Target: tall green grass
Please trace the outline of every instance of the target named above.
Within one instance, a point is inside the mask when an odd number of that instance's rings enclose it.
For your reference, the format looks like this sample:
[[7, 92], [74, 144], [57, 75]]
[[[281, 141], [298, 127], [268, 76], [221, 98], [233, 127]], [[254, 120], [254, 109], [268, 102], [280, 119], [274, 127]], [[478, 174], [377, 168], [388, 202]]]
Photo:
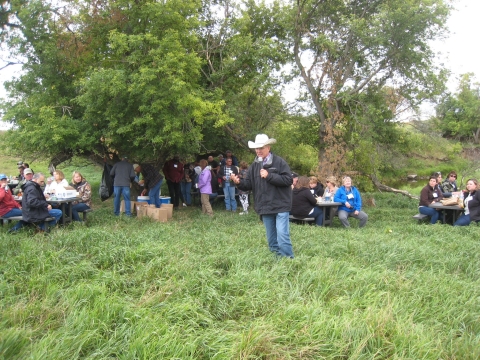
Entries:
[[296, 257], [292, 260], [277, 260], [267, 249], [264, 227], [254, 213], [244, 216], [225, 212], [221, 203], [214, 206], [214, 219], [203, 216], [197, 206], [175, 211], [173, 220], [167, 223], [113, 216], [112, 201], [98, 202], [86, 225], [76, 224], [53, 230], [49, 236], [38, 236], [26, 231], [14, 236], [7, 235], [5, 227], [0, 233], [0, 359], [105, 359], [110, 358], [137, 359], [257, 359], [478, 359], [480, 355], [480, 271], [479, 226], [456, 228], [450, 226], [417, 224], [411, 217], [417, 212], [417, 201], [390, 194], [369, 194], [375, 197], [377, 206], [364, 209], [370, 215], [367, 227], [359, 230], [354, 219], [352, 229], [343, 229], [336, 218], [331, 229], [303, 225], [291, 225], [291, 235]]

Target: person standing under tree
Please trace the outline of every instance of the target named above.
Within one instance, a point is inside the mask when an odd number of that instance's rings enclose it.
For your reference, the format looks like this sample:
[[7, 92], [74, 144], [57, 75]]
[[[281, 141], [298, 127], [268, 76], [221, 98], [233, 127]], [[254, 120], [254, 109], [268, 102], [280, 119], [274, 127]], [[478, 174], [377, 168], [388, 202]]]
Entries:
[[244, 191], [253, 190], [254, 196], [254, 207], [256, 211], [261, 217], [265, 227], [268, 244], [270, 250], [277, 255], [283, 257], [294, 258], [293, 250], [290, 238], [289, 223], [289, 213], [291, 209], [292, 199], [292, 193], [291, 186], [293, 182], [291, 170], [285, 160], [275, 155], [270, 152], [270, 144], [276, 143], [276, 139], [270, 138], [265, 134], [257, 134], [254, 142], [249, 141], [248, 146], [256, 151], [256, 158], [247, 171], [246, 177], [242, 179], [235, 174], [231, 174], [231, 180], [238, 185], [239, 189]]
[[167, 181], [169, 192], [174, 209], [178, 209], [180, 200], [181, 198], [184, 203], [181, 193], [180, 183], [184, 175], [184, 166], [180, 159], [179, 155], [177, 153], [173, 158], [165, 162], [163, 168], [163, 172], [165, 177]]
[[135, 173], [132, 165], [127, 161], [127, 156], [123, 156], [121, 161], [117, 162], [113, 167], [110, 172], [110, 176], [114, 177], [114, 214], [119, 217], [120, 211], [121, 198], [122, 194], [125, 204], [125, 215], [131, 217], [130, 186], [131, 182], [135, 179]]

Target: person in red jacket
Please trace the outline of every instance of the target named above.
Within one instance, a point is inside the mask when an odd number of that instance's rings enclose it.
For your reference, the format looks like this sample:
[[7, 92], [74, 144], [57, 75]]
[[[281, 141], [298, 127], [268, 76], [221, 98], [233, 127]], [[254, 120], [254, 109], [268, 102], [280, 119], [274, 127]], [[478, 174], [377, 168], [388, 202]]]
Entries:
[[165, 162], [163, 168], [163, 172], [166, 179], [171, 199], [174, 209], [178, 209], [180, 198], [184, 203], [181, 193], [180, 183], [184, 175], [184, 166], [182, 162], [180, 162], [179, 155], [175, 155], [173, 158]]
[[[18, 216], [22, 216], [22, 212], [20, 204], [14, 200], [12, 193], [8, 186], [8, 182], [6, 174], [0, 174], [0, 216], [4, 218], [8, 218]], [[13, 233], [17, 231], [23, 227], [23, 222], [19, 221], [14, 227], [9, 230], [9, 233]]]

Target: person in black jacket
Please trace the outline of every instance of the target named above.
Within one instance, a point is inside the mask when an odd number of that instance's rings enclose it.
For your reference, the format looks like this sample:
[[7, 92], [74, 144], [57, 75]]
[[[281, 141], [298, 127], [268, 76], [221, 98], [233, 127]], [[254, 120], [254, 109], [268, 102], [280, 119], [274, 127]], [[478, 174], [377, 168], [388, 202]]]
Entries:
[[315, 222], [317, 226], [322, 226], [323, 222], [323, 210], [319, 207], [316, 206], [316, 198], [312, 193], [310, 189], [310, 179], [305, 176], [300, 176], [293, 190], [292, 204], [292, 208], [290, 212], [294, 217], [304, 218], [308, 217], [315, 218]]
[[55, 219], [49, 222], [49, 226], [53, 226], [58, 222], [62, 215], [62, 211], [58, 209], [52, 209], [51, 205], [48, 204], [46, 200], [41, 187], [45, 182], [45, 177], [42, 173], [38, 173], [33, 176], [32, 181], [27, 181], [22, 188], [23, 195], [22, 200], [22, 213], [23, 221], [29, 223], [40, 223], [39, 228], [45, 232], [45, 227], [44, 220], [49, 217], [54, 217]]
[[292, 192], [291, 187], [293, 180], [291, 171], [285, 160], [275, 155], [270, 152], [270, 144], [276, 143], [276, 140], [271, 138], [264, 134], [258, 134], [255, 139], [255, 142], [249, 141], [248, 144], [249, 148], [254, 148], [257, 156], [254, 162], [250, 165], [245, 178], [241, 179], [235, 174], [230, 175], [231, 180], [236, 184], [241, 191], [253, 190], [254, 196], [254, 206], [255, 210], [261, 217], [265, 227], [269, 249], [277, 255], [292, 258], [294, 257], [293, 249], [290, 238], [289, 223], [289, 213], [291, 209], [292, 197]]

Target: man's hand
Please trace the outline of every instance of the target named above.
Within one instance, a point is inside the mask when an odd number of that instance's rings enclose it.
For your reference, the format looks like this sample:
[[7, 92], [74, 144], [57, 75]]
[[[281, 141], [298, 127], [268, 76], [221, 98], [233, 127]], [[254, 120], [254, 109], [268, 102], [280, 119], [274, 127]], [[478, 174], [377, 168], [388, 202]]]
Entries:
[[230, 180], [234, 182], [235, 184], [239, 184], [240, 182], [240, 178], [236, 175], [232, 173], [230, 176]]
[[52, 206], [49, 204], [47, 207], [47, 209], [48, 211], [52, 210]]
[[145, 189], [141, 192], [141, 196], [144, 196], [146, 193], [146, 189]]
[[358, 215], [359, 213], [358, 209], [357, 211], [356, 209], [354, 212], [354, 215]]
[[262, 169], [261, 168], [260, 173], [261, 178], [266, 178], [268, 175], [268, 171], [266, 169]]

